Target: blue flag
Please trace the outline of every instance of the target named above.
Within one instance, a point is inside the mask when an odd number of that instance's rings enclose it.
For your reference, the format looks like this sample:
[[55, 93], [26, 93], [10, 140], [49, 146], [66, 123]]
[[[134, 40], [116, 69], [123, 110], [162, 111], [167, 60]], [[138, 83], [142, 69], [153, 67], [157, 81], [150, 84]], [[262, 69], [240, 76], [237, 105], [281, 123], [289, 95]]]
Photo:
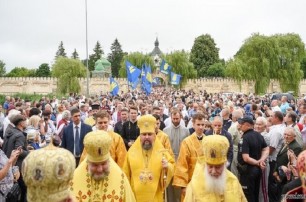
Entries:
[[110, 77], [110, 91], [112, 95], [113, 96], [118, 95], [119, 90], [119, 86], [117, 82], [115, 81], [113, 77]]
[[162, 60], [161, 66], [160, 67], [160, 71], [165, 74], [169, 74], [172, 68], [165, 60]]
[[146, 82], [151, 83], [153, 82], [152, 75], [152, 73], [150, 65], [148, 66], [145, 65], [145, 78]]
[[176, 74], [173, 72], [171, 72], [171, 82], [169, 82], [173, 85], [179, 85], [180, 84], [181, 76], [182, 75]]
[[133, 82], [129, 82], [129, 84], [132, 88], [133, 90], [137, 88], [138, 84], [140, 79], [138, 78]]
[[141, 72], [141, 70], [140, 70], [136, 67], [132, 65], [129, 61], [126, 60], [126, 64], [127, 76], [129, 82], [133, 83], [137, 81], [139, 76], [140, 76]]
[[143, 91], [144, 90], [145, 76], [145, 69], [146, 67], [144, 63], [142, 66], [141, 78], [142, 80], [141, 81]]
[[146, 66], [145, 64], [144, 72], [145, 76], [143, 77], [145, 77], [143, 81], [143, 88], [145, 91], [147, 95], [151, 93], [152, 83], [153, 82], [151, 68], [150, 66]]

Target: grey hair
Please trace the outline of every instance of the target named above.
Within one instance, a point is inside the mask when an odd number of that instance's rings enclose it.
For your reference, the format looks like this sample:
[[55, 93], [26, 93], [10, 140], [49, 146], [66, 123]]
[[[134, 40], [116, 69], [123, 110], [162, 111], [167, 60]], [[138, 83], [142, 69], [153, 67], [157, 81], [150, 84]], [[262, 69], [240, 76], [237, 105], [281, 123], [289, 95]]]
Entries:
[[232, 114], [232, 118], [238, 118], [236, 119], [241, 118], [242, 118], [243, 114], [242, 110], [238, 109], [237, 109], [233, 111]]
[[68, 110], [64, 110], [62, 113], [62, 119], [66, 119], [70, 117], [71, 115], [70, 111]]
[[13, 109], [9, 111], [8, 116], [9, 121], [12, 122], [12, 119], [17, 115], [21, 114], [21, 112], [15, 109]]
[[260, 121], [266, 126], [268, 122], [266, 118], [262, 117], [258, 117], [256, 120], [256, 122]]
[[296, 136], [296, 129], [295, 131], [294, 127], [291, 127], [289, 126], [285, 128], [285, 130], [289, 130], [291, 134], [294, 134], [292, 135]]

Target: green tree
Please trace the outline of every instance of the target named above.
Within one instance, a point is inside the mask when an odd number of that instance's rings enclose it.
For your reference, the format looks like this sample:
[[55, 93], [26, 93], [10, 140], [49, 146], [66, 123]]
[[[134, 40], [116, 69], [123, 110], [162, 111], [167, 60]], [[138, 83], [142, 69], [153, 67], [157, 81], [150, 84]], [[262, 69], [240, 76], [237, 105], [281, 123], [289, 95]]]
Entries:
[[62, 57], [66, 57], [65, 49], [62, 41], [61, 41], [57, 51], [56, 54], [55, 59], [56, 59], [61, 56]]
[[306, 76], [306, 57], [304, 57], [301, 62], [301, 69], [303, 72], [303, 77], [305, 80]]
[[[88, 67], [89, 65], [89, 70], [92, 71], [95, 69], [95, 62], [99, 59], [101, 58], [104, 53], [104, 51], [102, 49], [101, 45], [99, 41], [97, 41], [97, 42], [94, 49], [93, 50], [94, 53], [90, 55], [89, 56]], [[86, 60], [85, 61], [86, 63]]]
[[248, 68], [244, 62], [238, 58], [234, 58], [236, 59], [231, 59], [226, 63], [225, 74], [226, 77], [229, 77], [235, 80], [239, 85], [241, 91], [241, 83], [244, 79], [245, 73], [244, 71], [247, 71], [247, 67]]
[[[181, 80], [180, 87], [182, 87], [186, 84], [187, 80], [192, 78], [196, 78], [197, 74], [197, 72], [194, 67], [193, 63], [190, 62], [189, 58], [189, 54], [183, 50], [181, 51], [175, 51], [165, 56], [165, 59], [170, 66], [172, 66], [172, 67], [171, 71], [182, 76]], [[170, 79], [170, 74], [169, 77]]]
[[6, 65], [1, 59], [0, 62], [0, 77], [5, 75], [6, 71], [5, 65]]
[[298, 34], [281, 34], [270, 36], [266, 36], [258, 34], [254, 34], [249, 38], [247, 39], [235, 56], [233, 60], [227, 63], [226, 71], [226, 75], [240, 82], [242, 78], [246, 80], [251, 80], [255, 82], [255, 93], [258, 94], [265, 93], [267, 88], [270, 83], [270, 79], [275, 79], [279, 81], [282, 91], [291, 91], [298, 92], [299, 83], [302, 77], [302, 72], [300, 66], [305, 53], [304, 48], [305, 50], [304, 44]]
[[119, 77], [119, 72], [121, 65], [121, 64], [124, 54], [122, 50], [121, 45], [118, 40], [117, 37], [111, 46], [111, 52], [108, 56], [108, 60], [110, 61], [112, 70], [112, 76], [115, 77]]
[[72, 54], [71, 58], [74, 59], [79, 59], [79, 55], [77, 51], [76, 50], [75, 48], [74, 51]]
[[50, 77], [51, 75], [51, 73], [49, 65], [50, 64], [44, 63], [43, 64], [42, 63], [36, 71], [36, 76], [39, 77]]
[[207, 76], [210, 77], [224, 77], [225, 65], [220, 62], [216, 63], [212, 64], [214, 65], [209, 66], [208, 70], [207, 71]]
[[6, 73], [6, 77], [33, 77], [37, 76], [34, 74], [36, 73], [35, 69], [28, 69], [24, 67], [15, 67], [15, 68], [11, 70], [7, 75]]
[[61, 57], [60, 57], [56, 60], [55, 64], [52, 67], [52, 75], [58, 79], [58, 89], [59, 93], [65, 94], [69, 92], [70, 93], [79, 93], [81, 89], [81, 87], [78, 78], [85, 77], [86, 75], [86, 69], [85, 67], [80, 60], [72, 59]]
[[273, 67], [278, 66], [278, 61], [277, 57], [278, 53], [278, 49], [276, 41], [266, 36], [257, 34], [253, 34], [250, 38], [247, 39], [238, 52], [238, 56], [246, 65], [248, 69], [244, 69], [244, 78], [247, 80], [251, 80], [255, 81], [255, 93], [258, 94], [265, 92], [270, 82], [271, 76], [273, 73]]
[[280, 86], [283, 92], [294, 91], [296, 95], [298, 93], [300, 80], [303, 78], [303, 72], [301, 68], [301, 62], [305, 55], [305, 46], [298, 34], [288, 34], [280, 34], [271, 36], [276, 39], [279, 49], [279, 53], [278, 57], [279, 61], [279, 65], [275, 72], [276, 78], [280, 81]]
[[119, 76], [123, 78], [126, 78], [127, 76], [125, 61], [127, 60], [128, 61], [132, 64], [137, 67], [141, 70], [143, 64], [146, 64], [151, 66], [153, 72], [155, 71], [154, 62], [151, 56], [143, 54], [139, 52], [135, 52], [124, 56], [122, 61], [121, 63], [121, 67], [119, 71]]
[[194, 65], [195, 69], [197, 70], [198, 74], [199, 77], [203, 77], [206, 76], [207, 71], [210, 65], [219, 62], [219, 49], [217, 48], [213, 38], [208, 34], [207, 34], [199, 36], [195, 39], [190, 55], [190, 60]]

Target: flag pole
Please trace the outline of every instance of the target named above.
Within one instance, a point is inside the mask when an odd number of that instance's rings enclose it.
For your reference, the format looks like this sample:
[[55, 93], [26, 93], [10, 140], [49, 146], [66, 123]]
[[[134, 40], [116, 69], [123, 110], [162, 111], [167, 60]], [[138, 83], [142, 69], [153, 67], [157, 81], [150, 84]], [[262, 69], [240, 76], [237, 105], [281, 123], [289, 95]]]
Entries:
[[85, 9], [86, 25], [86, 96], [89, 97], [89, 75], [90, 75], [88, 63], [88, 32], [87, 17], [87, 0], [85, 0]]
[[129, 86], [128, 75], [128, 71], [126, 67], [127, 82], [128, 89], [127, 87], [128, 91], [129, 93]]

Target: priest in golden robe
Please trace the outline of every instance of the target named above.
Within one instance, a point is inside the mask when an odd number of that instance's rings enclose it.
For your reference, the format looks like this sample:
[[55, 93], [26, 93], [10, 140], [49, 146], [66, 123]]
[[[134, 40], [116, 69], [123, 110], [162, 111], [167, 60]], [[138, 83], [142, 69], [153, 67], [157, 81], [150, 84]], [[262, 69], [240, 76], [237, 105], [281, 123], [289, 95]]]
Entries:
[[155, 114], [151, 115], [154, 116], [156, 120], [156, 125], [155, 130], [156, 136], [162, 144], [164, 148], [168, 151], [173, 158], [174, 160], [175, 158], [172, 148], [171, 147], [171, 145], [170, 140], [168, 135], [158, 128], [160, 128], [160, 116]]
[[94, 103], [91, 105], [91, 109], [92, 108], [89, 116], [85, 119], [84, 123], [88, 125], [93, 126], [95, 125], [95, 116], [97, 112], [98, 112], [100, 108], [100, 104], [96, 103]]
[[177, 160], [176, 165], [173, 181], [173, 185], [181, 188], [181, 201], [183, 201], [186, 190], [186, 188], [192, 177], [193, 173], [197, 160], [197, 158], [203, 155], [203, 152], [201, 144], [202, 139], [207, 137], [203, 134], [204, 130], [204, 126], [205, 120], [204, 114], [198, 113], [193, 116], [192, 122], [193, 120], [193, 127], [196, 131], [194, 133], [183, 140], [181, 144], [179, 155]]
[[184, 201], [187, 202], [219, 202], [223, 201], [236, 202], [247, 202], [241, 186], [237, 177], [233, 174], [226, 168], [227, 158], [227, 154], [229, 147], [229, 143], [226, 137], [217, 135], [212, 136], [208, 136], [204, 138], [202, 143], [203, 151], [204, 155], [198, 159], [194, 171], [192, 178], [190, 182], [187, 187], [186, 195]]
[[[70, 190], [70, 181], [72, 180], [76, 164], [75, 159], [72, 153], [65, 149], [56, 147], [51, 143], [46, 147], [30, 152], [24, 160], [22, 166], [22, 173], [23, 179], [27, 187], [27, 201], [30, 202], [74, 202], [74, 194]], [[1, 202], [6, 200], [1, 198], [0, 200]]]
[[126, 174], [130, 182], [137, 201], [140, 202], [162, 202], [165, 196], [163, 196], [165, 188], [167, 187], [173, 175], [174, 167], [174, 159], [164, 147], [156, 136], [155, 131], [156, 119], [151, 115], [144, 115], [139, 118], [137, 123], [140, 130], [140, 136], [136, 139], [135, 143], [131, 146], [127, 154], [127, 157], [123, 167], [123, 170]]
[[[95, 116], [96, 118], [96, 127], [98, 132], [99, 132], [99, 130], [101, 135], [105, 134], [108, 135], [112, 138], [112, 142], [111, 146], [110, 151], [111, 156], [116, 163], [122, 168], [127, 152], [126, 149], [124, 142], [121, 136], [116, 133], [112, 131], [107, 131], [110, 119], [108, 112], [102, 110], [97, 112]], [[85, 159], [87, 154], [86, 149], [84, 149], [80, 159], [80, 163], [81, 162]], [[106, 131], [104, 132], [102, 134], [102, 131]]]
[[77, 167], [74, 173], [73, 179], [71, 183], [71, 191], [75, 194], [76, 201], [81, 202], [129, 202], [136, 202], [135, 198], [128, 180], [126, 176], [119, 166], [113, 160], [110, 155], [110, 149], [112, 142], [111, 136], [105, 135], [100, 135], [98, 131], [94, 131], [87, 134], [84, 139], [84, 147], [87, 152], [87, 156], [85, 160]]

